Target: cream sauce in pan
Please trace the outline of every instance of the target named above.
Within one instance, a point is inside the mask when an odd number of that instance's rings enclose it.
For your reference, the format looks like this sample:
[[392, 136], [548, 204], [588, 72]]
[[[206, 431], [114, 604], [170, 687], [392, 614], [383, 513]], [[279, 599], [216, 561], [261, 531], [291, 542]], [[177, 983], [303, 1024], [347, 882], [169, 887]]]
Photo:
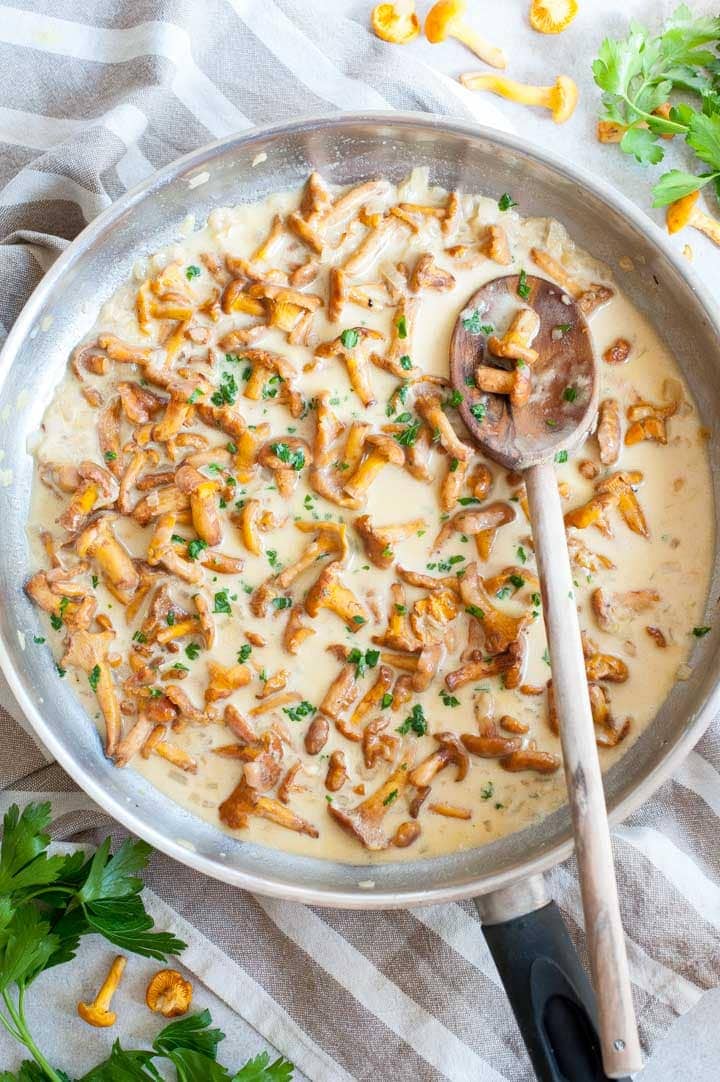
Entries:
[[[346, 511], [312, 492], [304, 469], [291, 498], [280, 497], [266, 468], [236, 490], [238, 500], [256, 497], [284, 523], [262, 536], [265, 554], [253, 557], [244, 547], [237, 527], [224, 517], [221, 552], [246, 560], [240, 576], [204, 574], [207, 595], [226, 590], [232, 613], [214, 615], [218, 633], [212, 659], [231, 666], [249, 630], [261, 633], [268, 645], [252, 649], [253, 681], [219, 704], [219, 723], [187, 726], [165, 738], [195, 758], [196, 773], [182, 771], [157, 755], [136, 755], [128, 769], [139, 769], [158, 789], [158, 801], [172, 799], [224, 830], [217, 808], [240, 779], [243, 763], [213, 754], [213, 748], [235, 741], [222, 722], [222, 706], [232, 701], [245, 717], [259, 701], [263, 675], [289, 670], [288, 688], [316, 707], [341, 667], [327, 647], [336, 642], [365, 651], [385, 628], [389, 588], [397, 574], [372, 566], [352, 525], [348, 529], [350, 552], [342, 578], [362, 602], [377, 601], [380, 614], [352, 634], [329, 610], [304, 621], [316, 631], [294, 658], [281, 647], [287, 610], [259, 619], [248, 608], [249, 593], [279, 567], [295, 560], [309, 542], [292, 520], [351, 520], [364, 512], [379, 526], [422, 517], [426, 526], [394, 546], [399, 565], [432, 575], [447, 573], [427, 566], [452, 561], [450, 574], [477, 558], [474, 541], [455, 532], [439, 553], [429, 551], [442, 523], [438, 494], [448, 457], [435, 449], [430, 460], [431, 485], [392, 465], [384, 469], [370, 487], [364, 511]], [[686, 674], [694, 627], [702, 626], [713, 540], [709, 463], [698, 416], [685, 387], [682, 405], [667, 422], [668, 445], [645, 441], [623, 449], [618, 469], [641, 471], [645, 478], [637, 494], [650, 528], [649, 540], [632, 532], [616, 511], [610, 512], [615, 537], [603, 537], [594, 527], [570, 532], [616, 565], [593, 574], [576, 567], [575, 588], [581, 624], [602, 651], [621, 658], [630, 669], [627, 682], [606, 684], [614, 717], [632, 719], [627, 737], [616, 747], [599, 749], [604, 770], [620, 757], [651, 721], [676, 680]], [[457, 783], [453, 766], [438, 773], [419, 816], [422, 834], [412, 846], [369, 853], [331, 818], [326, 805], [353, 806], [361, 800], [352, 787], [374, 793], [391, 770], [387, 762], [367, 770], [359, 748], [330, 726], [330, 737], [320, 755], [309, 756], [302, 745], [309, 718], [293, 721], [280, 711], [253, 720], [259, 733], [280, 717], [289, 733], [283, 768], [301, 760], [303, 790], [292, 793], [290, 807], [320, 830], [316, 840], [254, 816], [238, 836], [290, 851], [358, 863], [424, 857], [480, 845], [530, 824], [564, 803], [563, 774], [509, 773], [495, 760], [472, 757], [468, 777]], [[501, 212], [493, 199], [462, 196], [462, 223], [452, 239], [442, 236], [437, 219], [426, 221], [417, 235], [403, 227], [361, 281], [375, 281], [401, 259], [412, 269], [418, 254], [429, 251], [457, 278], [452, 292], [424, 292], [409, 348], [414, 366], [446, 376], [449, 338], [464, 301], [488, 278], [522, 269], [541, 274], [529, 254], [533, 245], [546, 249], [584, 283], [608, 280], [607, 271], [577, 249], [558, 222], [522, 219], [515, 209]], [[267, 235], [273, 218], [297, 207], [298, 193], [277, 195], [258, 205], [215, 210], [204, 229], [187, 228], [182, 240], [137, 266], [134, 278], [104, 305], [89, 341], [104, 331], [141, 346], [150, 344], [138, 327], [134, 302], [139, 284], [171, 262], [201, 270], [187, 285], [194, 298], [205, 299], [216, 286], [200, 257], [207, 253], [248, 257]], [[449, 697], [442, 678], [458, 666], [471, 618], [461, 611], [456, 620], [456, 642], [429, 688], [396, 711], [385, 710], [392, 734], [419, 702], [428, 723], [428, 736], [403, 735], [396, 760], [413, 756], [416, 763], [436, 748], [433, 731], [478, 732], [472, 705], [483, 690], [491, 692], [496, 719], [507, 713], [525, 722], [539, 749], [559, 754], [559, 742], [548, 726], [546, 693], [532, 696], [505, 689], [497, 676], [467, 684]], [[646, 320], [616, 291], [611, 301], [589, 318], [594, 346], [600, 355], [621, 335], [632, 347], [627, 364], [602, 364], [602, 396], [618, 398], [623, 409], [635, 401], [663, 402], [665, 379], [682, 379], [675, 361]], [[82, 396], [77, 378], [69, 371], [47, 412], [34, 449], [39, 464], [101, 460], [96, 431], [97, 413]], [[363, 419], [376, 430], [413, 405], [385, 412], [399, 379], [373, 366], [370, 376], [377, 403], [363, 409], [340, 359], [331, 359], [298, 380], [304, 399], [329, 389], [332, 408], [342, 422]], [[272, 398], [253, 403], [242, 396], [242, 363], [227, 363], [217, 350], [214, 380], [230, 370], [240, 386], [236, 407], [250, 425], [269, 421], [274, 439], [297, 434], [313, 445], [314, 411], [298, 420]], [[656, 590], [660, 597], [651, 610], [630, 616], [614, 635], [597, 627], [589, 597], [598, 585], [609, 591]], [[528, 520], [516, 501], [516, 520], [500, 529], [488, 563], [478, 565], [486, 578], [512, 565], [533, 572]], [[466, 270], [444, 250], [451, 244], [471, 243], [490, 222], [503, 226], [514, 260], [507, 268], [487, 259]], [[29, 530], [38, 566], [48, 566], [38, 533], [48, 527], [62, 541], [67, 536], [55, 522], [68, 500], [36, 480]], [[369, 326], [388, 336], [395, 309], [347, 307], [340, 323], [329, 324], [325, 306], [315, 314], [312, 343], [333, 339], [344, 327]], [[208, 681], [209, 652], [185, 653], [196, 637], [179, 639], [180, 652], [166, 659], [159, 672], [177, 660], [189, 669], [181, 687], [199, 707]], [[577, 471], [580, 459], [599, 460], [595, 436], [557, 472], [568, 486], [567, 509], [588, 501], [595, 485]], [[448, 197], [417, 170], [404, 184], [370, 206], [370, 211], [402, 201], [443, 205]], [[114, 652], [125, 658], [144, 611], [127, 627], [121, 605], [97, 576], [98, 611], [108, 613], [117, 634]], [[525, 684], [544, 686], [550, 675], [542, 618], [531, 620]], [[284, 353], [301, 373], [313, 350], [288, 344], [284, 332], [271, 329], [259, 346]], [[329, 756], [337, 747], [345, 752], [351, 779], [335, 794], [324, 788]], [[87, 378], [108, 399], [114, 383], [142, 376], [133, 366], [112, 363], [106, 376]], [[144, 556], [151, 531], [122, 520], [115, 530], [135, 556]], [[285, 240], [269, 264], [288, 268], [309, 257], [297, 240]], [[488, 500], [509, 500], [519, 491], [500, 467], [487, 463], [495, 479]], [[101, 726], [97, 705], [85, 673], [68, 670], [66, 675]], [[405, 793], [388, 807], [383, 824], [388, 836], [409, 816]], [[497, 600], [497, 607], [516, 614], [529, 604], [528, 584]], [[363, 225], [329, 252], [329, 264], [343, 262], [365, 233]], [[442, 801], [468, 809], [469, 820], [447, 818], [429, 809]], [[218, 336], [251, 320], [235, 313], [209, 325]], [[311, 570], [290, 591], [299, 603], [316, 576]], [[59, 659], [65, 631], [48, 627], [47, 639]], [[326, 297], [327, 266], [306, 290]], [[215, 447], [229, 442], [220, 431], [197, 425]], [[668, 645], [661, 649], [644, 628], [659, 627]], [[407, 586], [408, 607], [426, 591]], [[376, 680], [377, 667], [362, 679], [363, 691]], [[204, 356], [207, 348], [188, 346], [193, 356]], [[192, 526], [182, 525], [178, 532], [192, 538]], [[128, 669], [115, 671], [118, 683]]]

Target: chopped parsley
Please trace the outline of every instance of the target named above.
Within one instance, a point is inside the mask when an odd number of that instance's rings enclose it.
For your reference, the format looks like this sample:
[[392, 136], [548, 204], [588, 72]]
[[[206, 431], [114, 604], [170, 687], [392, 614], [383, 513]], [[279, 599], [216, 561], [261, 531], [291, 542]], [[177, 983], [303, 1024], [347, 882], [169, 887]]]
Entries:
[[459, 463], [459, 459], [454, 457], [450, 459], [449, 468], [449, 472], [454, 473], [458, 469]]
[[301, 449], [293, 450], [286, 442], [278, 442], [271, 445], [271, 450], [282, 463], [294, 470], [299, 472], [305, 466], [305, 457], [304, 453]]
[[353, 648], [347, 656], [347, 662], [357, 665], [355, 674], [358, 679], [365, 675], [368, 668], [373, 668], [377, 665], [380, 655], [380, 651], [375, 649], [368, 649], [363, 653], [359, 648]]
[[54, 630], [59, 630], [63, 627], [63, 622], [62, 618], [58, 615], [54, 613], [50, 615], [50, 621], [51, 625]]
[[396, 322], [396, 327], [399, 339], [406, 339], [408, 336], [407, 323], [405, 315], [401, 315]]
[[187, 546], [187, 555], [190, 560], [196, 560], [201, 552], [208, 547], [208, 543], [204, 540], [200, 539], [196, 539], [189, 542]]
[[352, 622], [360, 627], [366, 623], [366, 619], [360, 615], [356, 615], [352, 617]]
[[228, 453], [233, 454], [237, 453], [238, 447], [234, 442], [231, 441], [226, 444], [226, 449]]
[[564, 323], [555, 326], [554, 330], [559, 331], [561, 336], [563, 336], [571, 330], [572, 325], [569, 323]]
[[187, 400], [187, 404], [195, 404], [200, 397], [204, 395], [204, 392], [201, 388], [197, 387], [191, 392]]
[[97, 663], [88, 674], [88, 682], [93, 691], [97, 691], [98, 686], [101, 674], [100, 666]]
[[454, 389], [445, 401], [444, 405], [457, 408], [463, 402], [463, 394], [458, 390]]
[[498, 208], [504, 212], [519, 204], [513, 199], [509, 193], [505, 192], [498, 201]]
[[467, 506], [476, 504], [480, 504], [482, 502], [479, 498], [472, 496], [474, 497], [460, 497], [457, 502], [462, 506]]
[[243, 663], [247, 661], [250, 656], [252, 652], [252, 646], [249, 644], [244, 644], [240, 649], [237, 654], [237, 659], [238, 663]]
[[175, 626], [175, 614], [173, 611], [169, 611], [166, 617], [166, 622], [168, 626]]
[[464, 329], [469, 333], [475, 335], [482, 333], [491, 333], [493, 328], [487, 328], [482, 324], [479, 310], [475, 309], [469, 316], [463, 316], [461, 322]]
[[466, 612], [479, 620], [483, 620], [485, 616], [484, 611], [478, 606], [474, 604], [469, 604], [465, 609]]
[[480, 795], [482, 800], [487, 800], [491, 799], [494, 794], [494, 785], [492, 781], [489, 781], [480, 791]]
[[527, 275], [525, 270], [521, 268], [519, 275], [517, 290], [517, 294], [523, 299], [527, 299], [529, 297], [531, 289], [527, 281]]
[[198, 643], [189, 643], [185, 648], [185, 653], [189, 660], [196, 660], [199, 655], [201, 648]]
[[556, 429], [558, 426], [558, 421], [552, 418], [547, 418], [545, 422], [546, 426], [551, 429]]
[[424, 736], [427, 732], [427, 723], [422, 706], [419, 703], [414, 705], [410, 714], [397, 729], [396, 731], [404, 735], [412, 731], [417, 736]]
[[287, 597], [282, 596], [273, 599], [271, 603], [274, 608], [279, 611], [283, 610], [292, 606], [292, 600]]
[[393, 701], [393, 695], [387, 691], [383, 696], [379, 707], [383, 710], [388, 709], [392, 705]]
[[231, 614], [232, 611], [227, 589], [225, 589], [214, 594], [214, 613], [227, 614]]
[[546, 648], [543, 653], [542, 660], [549, 666], [551, 666], [551, 661], [548, 649]]
[[354, 328], [349, 328], [342, 331], [340, 338], [343, 348], [352, 349], [356, 347], [359, 341], [360, 336], [358, 330]]
[[692, 632], [693, 636], [697, 638], [701, 638], [709, 634], [711, 630], [711, 626], [697, 626], [692, 628]]
[[578, 393], [576, 388], [573, 386], [569, 386], [564, 389], [563, 396], [564, 400], [568, 402], [574, 402], [577, 398]]
[[409, 447], [414, 445], [418, 437], [421, 425], [420, 420], [416, 420], [405, 426], [402, 432], [395, 433], [394, 438], [400, 445]]
[[211, 402], [216, 406], [221, 407], [234, 404], [238, 391], [237, 381], [231, 372], [225, 371], [222, 375], [220, 384], [211, 397]]
[[559, 464], [565, 464], [568, 460], [568, 450], [561, 450], [555, 454], [555, 462]]
[[531, 593], [531, 602], [534, 607], [539, 608], [541, 604], [541, 596], [538, 592]]
[[270, 549], [265, 552], [270, 565], [273, 570], [277, 570], [280, 566], [280, 562], [278, 557], [277, 550]]
[[59, 677], [62, 678], [66, 675], [67, 670], [63, 668], [58, 664], [56, 664], [56, 670]]
[[397, 798], [399, 794], [398, 789], [393, 789], [383, 801], [383, 805], [387, 806], [393, 803]]
[[111, 462], [117, 460], [117, 452], [109, 450], [104, 453], [104, 457], [107, 462]]
[[513, 573], [509, 577], [509, 582], [517, 589], [522, 588], [525, 584], [525, 579], [521, 576]]
[[284, 713], [293, 721], [299, 721], [306, 717], [313, 715], [317, 708], [308, 701], [304, 700], [294, 706], [282, 708]]
[[521, 545], [517, 547], [516, 552], [517, 556], [521, 563], [525, 564], [527, 561], [527, 555], [524, 547]]
[[281, 379], [281, 378], [278, 374], [271, 376], [267, 383], [263, 388], [262, 393], [262, 400], [273, 399], [277, 396]]
[[406, 371], [410, 370], [412, 367], [412, 361], [410, 355], [404, 355], [399, 358], [399, 363], [401, 368]]
[[200, 267], [196, 265], [189, 265], [186, 269], [185, 275], [188, 280], [192, 280], [200, 275], [201, 271]]
[[32, 641], [36, 644], [44, 644], [46, 641], [45, 637], [41, 636], [34, 636]]
[[91, 577], [91, 580], [93, 589], [96, 589], [99, 583], [99, 579], [97, 575], [95, 574], [94, 573]]
[[460, 702], [458, 698], [452, 695], [445, 689], [441, 688], [439, 691], [440, 698], [445, 706], [453, 708], [459, 706]]
[[138, 630], [133, 633], [132, 640], [138, 643], [143, 644], [147, 642], [147, 638], [145, 634], [140, 630]]
[[473, 404], [470, 408], [470, 413], [480, 424], [485, 418], [487, 410], [485, 403], [480, 402]]

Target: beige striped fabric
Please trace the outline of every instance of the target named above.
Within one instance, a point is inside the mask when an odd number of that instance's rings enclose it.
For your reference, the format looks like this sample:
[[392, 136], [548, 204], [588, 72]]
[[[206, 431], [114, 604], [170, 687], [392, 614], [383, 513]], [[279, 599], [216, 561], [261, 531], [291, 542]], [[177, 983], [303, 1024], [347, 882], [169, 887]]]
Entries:
[[[367, 31], [367, 4], [276, 0], [30, 0], [0, 6], [0, 339], [53, 259], [95, 214], [153, 170], [213, 138], [257, 124], [336, 109], [422, 109], [463, 115], [465, 108], [453, 82], [428, 65], [422, 52], [404, 51], [400, 62]], [[150, 904], [159, 922], [172, 926], [190, 944], [183, 961], [203, 983], [313, 1082], [341, 1082], [389, 1077], [416, 1082], [527, 1082], [532, 1074], [471, 902], [408, 911], [366, 914], [309, 908], [232, 891], [156, 855], [149, 874]], [[615, 850], [637, 1011], [646, 1050], [717, 981], [720, 952], [720, 850], [714, 845], [720, 812], [720, 729], [714, 727], [662, 791], [615, 832]], [[89, 844], [118, 829], [34, 743], [7, 694], [0, 689], [0, 805], [40, 798], [54, 802], [56, 839]], [[550, 874], [550, 885], [582, 954], [584, 950], [578, 882], [572, 860]]]

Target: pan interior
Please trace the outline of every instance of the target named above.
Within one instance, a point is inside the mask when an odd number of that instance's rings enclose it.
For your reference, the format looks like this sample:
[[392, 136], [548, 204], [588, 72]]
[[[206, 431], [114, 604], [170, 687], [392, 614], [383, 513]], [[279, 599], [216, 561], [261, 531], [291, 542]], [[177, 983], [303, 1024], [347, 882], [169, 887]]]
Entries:
[[[717, 389], [718, 333], [708, 306], [653, 226], [620, 197], [538, 153], [530, 154], [506, 136], [423, 116], [382, 115], [309, 121], [223, 141], [163, 171], [96, 221], [50, 272], [19, 319], [4, 348], [0, 392], [3, 452], [0, 499], [4, 551], [1, 565], [0, 658], [14, 692], [43, 741], [81, 785], [116, 818], [176, 858], [231, 883], [311, 902], [362, 907], [405, 904], [485, 891], [553, 863], [569, 851], [570, 823], [564, 808], [534, 826], [478, 849], [423, 861], [363, 867], [296, 857], [228, 837], [170, 802], [132, 770], [117, 770], [105, 759], [95, 731], [70, 688], [59, 680], [47, 651], [32, 649], [32, 636], [40, 632], [36, 614], [21, 590], [30, 566], [25, 534], [33, 467], [29, 448], [72, 348], [93, 324], [98, 308], [130, 274], [135, 260], [174, 240], [189, 214], [200, 224], [214, 207], [254, 201], [301, 184], [313, 167], [332, 183], [351, 184], [380, 174], [399, 181], [414, 166], [429, 166], [431, 181], [445, 187], [498, 195], [509, 190], [522, 200], [523, 215], [553, 216], [564, 224], [578, 244], [608, 264], [625, 294], [653, 323], [680, 363], [712, 440], [708, 451], [714, 459], [720, 425], [720, 394]], [[605, 778], [608, 803], [618, 817], [654, 789], [677, 757], [690, 748], [712, 716], [718, 669], [718, 636], [706, 636], [695, 648], [690, 679], [677, 684], [653, 723]], [[716, 552], [710, 596], [718, 594], [718, 561]], [[629, 256], [633, 263], [632, 273], [620, 268]], [[713, 492], [716, 516], [720, 501]]]

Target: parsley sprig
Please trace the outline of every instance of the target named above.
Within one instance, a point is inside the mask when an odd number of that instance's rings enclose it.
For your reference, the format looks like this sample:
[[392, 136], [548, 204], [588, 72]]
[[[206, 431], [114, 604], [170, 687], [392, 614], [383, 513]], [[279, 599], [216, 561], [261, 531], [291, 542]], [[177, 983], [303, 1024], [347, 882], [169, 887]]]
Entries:
[[[694, 15], [686, 5], [681, 5], [670, 17], [660, 33], [654, 36], [646, 27], [633, 22], [625, 39], [603, 41], [593, 67], [595, 82], [603, 91], [604, 119], [625, 129], [619, 147], [643, 164], [658, 164], [664, 158], [664, 149], [659, 139], [664, 135], [682, 136], [701, 161], [711, 167], [697, 175], [674, 169], [662, 175], [653, 189], [653, 206], [664, 206], [714, 181], [720, 191], [720, 60], [715, 50], [720, 42], [720, 16]], [[655, 112], [668, 101], [674, 90], [699, 97], [699, 110], [684, 102], [672, 106], [667, 116]]]
[[[30, 804], [21, 811], [15, 804], [5, 813], [0, 851], [0, 1025], [32, 1055], [16, 1072], [0, 1071], [0, 1082], [72, 1082], [66, 1074], [48, 1063], [29, 1028], [24, 1004], [29, 988], [46, 970], [73, 960], [82, 937], [96, 932], [120, 949], [162, 961], [181, 952], [186, 944], [169, 932], [157, 932], [141, 898], [143, 883], [138, 874], [146, 866], [151, 850], [145, 842], [128, 840], [112, 855], [108, 838], [92, 856], [80, 851], [65, 855], [49, 855], [50, 804]], [[78, 1082], [157, 1082], [162, 1077], [153, 1061], [162, 1060], [174, 1068], [177, 1082], [291, 1082], [294, 1067], [282, 1057], [271, 1063], [265, 1051], [233, 1073], [217, 1062], [217, 1048], [225, 1034], [211, 1026], [211, 1015], [205, 1010], [170, 1023], [157, 1034], [150, 1049], [127, 1050], [116, 1040], [107, 1059], [84, 1075]]]

